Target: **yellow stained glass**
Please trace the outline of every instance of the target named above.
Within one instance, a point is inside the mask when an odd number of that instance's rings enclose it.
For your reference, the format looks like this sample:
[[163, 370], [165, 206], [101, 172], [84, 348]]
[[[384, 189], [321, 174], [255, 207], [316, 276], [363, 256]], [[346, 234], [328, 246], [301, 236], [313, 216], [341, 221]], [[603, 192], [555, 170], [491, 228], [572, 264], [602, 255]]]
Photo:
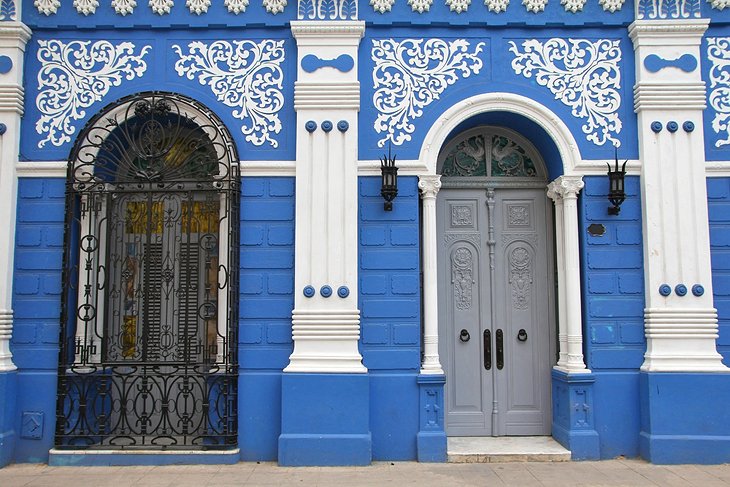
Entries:
[[137, 329], [137, 316], [124, 316], [124, 321], [122, 327], [121, 339], [122, 341], [122, 357], [127, 358], [133, 357], [136, 353]]

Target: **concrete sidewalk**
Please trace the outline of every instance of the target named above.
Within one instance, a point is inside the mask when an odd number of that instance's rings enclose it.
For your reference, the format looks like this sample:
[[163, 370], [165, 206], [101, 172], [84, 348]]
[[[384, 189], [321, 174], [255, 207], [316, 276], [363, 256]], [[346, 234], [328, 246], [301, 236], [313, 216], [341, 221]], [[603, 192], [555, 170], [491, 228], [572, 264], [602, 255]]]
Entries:
[[241, 463], [229, 466], [92, 467], [55, 467], [25, 464], [11, 465], [0, 470], [0, 487], [34, 486], [63, 487], [88, 487], [169, 486], [178, 487], [279, 485], [284, 486], [366, 486], [394, 484], [398, 487], [402, 485], [427, 486], [569, 486], [694, 486], [702, 487], [730, 486], [730, 464], [715, 466], [693, 465], [665, 466], [652, 465], [640, 460], [618, 459], [598, 462], [427, 464], [408, 462], [377, 462], [368, 467], [303, 467], [293, 468], [279, 467], [273, 463]]

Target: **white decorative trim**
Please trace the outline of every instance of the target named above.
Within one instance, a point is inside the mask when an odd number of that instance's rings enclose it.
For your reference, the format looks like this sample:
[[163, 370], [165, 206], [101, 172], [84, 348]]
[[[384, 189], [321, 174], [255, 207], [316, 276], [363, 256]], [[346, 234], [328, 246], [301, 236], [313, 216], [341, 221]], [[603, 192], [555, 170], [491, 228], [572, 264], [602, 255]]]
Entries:
[[388, 11], [392, 11], [392, 7], [395, 3], [395, 0], [370, 0], [370, 5], [373, 6], [373, 10], [382, 14]]
[[49, 16], [57, 13], [58, 9], [61, 5], [60, 0], [35, 0], [34, 5], [39, 13]]
[[102, 100], [112, 86], [119, 86], [123, 79], [130, 80], [144, 75], [147, 65], [143, 58], [150, 51], [151, 45], [143, 46], [139, 54], [134, 54], [136, 47], [132, 42], [124, 42], [114, 45], [104, 40], [94, 42], [84, 41], [38, 40], [37, 57], [42, 65], [37, 75], [38, 85], [36, 105], [41, 115], [35, 126], [38, 134], [47, 136], [38, 142], [38, 148], [43, 148], [48, 141], [58, 147], [71, 140], [70, 136], [76, 132], [73, 122], [83, 119], [86, 115], [85, 109]]
[[473, 52], [469, 52], [470, 43], [463, 39], [448, 41], [436, 38], [428, 39], [406, 39], [399, 41], [392, 39], [373, 40], [371, 55], [375, 65], [372, 75], [375, 91], [373, 95], [373, 103], [378, 113], [374, 126], [376, 132], [387, 134], [377, 142], [379, 147], [383, 147], [388, 140], [398, 146], [409, 140], [416, 127], [412, 122], [423, 114], [423, 109], [439, 98], [448, 86], [453, 84], [461, 77], [465, 78], [473, 74], [478, 74], [483, 65], [479, 56], [484, 46], [483, 41], [475, 45]]
[[528, 12], [538, 13], [545, 10], [548, 0], [523, 0], [522, 3], [526, 8]]
[[411, 7], [413, 12], [423, 13], [429, 11], [432, 4], [434, 0], [408, 0], [408, 3]]
[[13, 357], [10, 347], [10, 342], [12, 334], [13, 324], [13, 310], [0, 310], [0, 373], [12, 371], [17, 369], [12, 359]]
[[602, 6], [603, 10], [613, 13], [617, 11], [621, 10], [625, 0], [599, 0], [599, 4]]
[[454, 11], [458, 13], [466, 12], [472, 0], [446, 0], [446, 5], [450, 6], [450, 11]]
[[[574, 174], [579, 175], [600, 175], [605, 176], [607, 171], [607, 162], [614, 162], [607, 159], [600, 159], [598, 160], [581, 160], [574, 168]], [[627, 161], [626, 168], [626, 175], [640, 175], [641, 169], [641, 161], [637, 159], [631, 159]]]
[[16, 171], [17, 177], [30, 177], [65, 178], [67, 173], [68, 161], [19, 161], [16, 165]]
[[522, 53], [514, 42], [510, 40], [510, 50], [516, 56], [511, 65], [515, 73], [529, 79], [534, 75], [537, 83], [548, 88], [558, 101], [571, 108], [572, 115], [586, 120], [582, 128], [588, 140], [597, 145], [603, 145], [610, 140], [617, 148], [621, 145], [617, 137], [623, 125], [617, 114], [621, 104], [619, 63], [621, 59], [620, 41], [604, 39], [597, 40], [552, 38], [542, 42], [535, 39], [522, 41]]
[[228, 12], [238, 15], [239, 14], [245, 12], [249, 4], [249, 0], [225, 0], [224, 4], [227, 8]]
[[201, 85], [208, 85], [218, 100], [227, 106], [234, 108], [232, 115], [237, 119], [244, 121], [240, 129], [248, 142], [258, 146], [267, 143], [276, 148], [279, 144], [271, 135], [280, 133], [282, 127], [278, 113], [284, 105], [282, 64], [285, 56], [282, 40], [262, 40], [258, 42], [243, 40], [230, 42], [221, 40], [207, 44], [197, 41], [188, 44], [189, 54], [183, 54], [181, 47], [177, 45], [172, 46], [180, 58], [174, 66], [179, 76], [192, 80], [197, 78]]
[[211, 4], [211, 0], [186, 0], [186, 5], [191, 13], [198, 15], [203, 14], [207, 12]]
[[578, 11], [582, 11], [585, 4], [587, 0], [561, 0], [561, 3], [564, 7], [565, 11], [573, 13], [577, 13]]
[[96, 9], [99, 5], [98, 0], [74, 0], [73, 5], [76, 9], [78, 13], [87, 16], [95, 13]]
[[488, 6], [488, 10], [496, 13], [505, 12], [509, 4], [509, 0], [484, 0], [484, 5]]
[[174, 5], [174, 0], [149, 0], [149, 5], [154, 13], [160, 15], [170, 14], [171, 9]]
[[715, 147], [721, 147], [730, 143], [730, 37], [707, 37], [707, 58], [711, 63], [709, 74], [710, 84], [709, 103], [715, 113], [712, 122], [712, 127], [716, 134], [722, 134], [715, 142]]
[[730, 6], [730, 0], [707, 0], [709, 4], [710, 3], [712, 8], [715, 9], [719, 10], [723, 10], [727, 7]]
[[[242, 177], [265, 176], [275, 177], [276, 176], [295, 176], [296, 165], [296, 161], [255, 161], [248, 160], [239, 162], [239, 170]], [[68, 161], [21, 161], [16, 164], [16, 171], [17, 177], [30, 178], [65, 178], [67, 174]]]
[[111, 5], [114, 9], [117, 14], [124, 16], [128, 14], [132, 14], [134, 9], [137, 5], [136, 0], [112, 0]]
[[730, 161], [707, 161], [705, 165], [706, 171], [706, 177], [730, 177]]
[[287, 0], [263, 0], [263, 5], [266, 9], [266, 11], [274, 15], [275, 15], [284, 11], [284, 7], [287, 5]]
[[358, 81], [346, 82], [319, 82], [295, 81], [294, 109], [298, 111], [305, 109], [351, 109], [359, 111], [360, 105], [360, 85]]

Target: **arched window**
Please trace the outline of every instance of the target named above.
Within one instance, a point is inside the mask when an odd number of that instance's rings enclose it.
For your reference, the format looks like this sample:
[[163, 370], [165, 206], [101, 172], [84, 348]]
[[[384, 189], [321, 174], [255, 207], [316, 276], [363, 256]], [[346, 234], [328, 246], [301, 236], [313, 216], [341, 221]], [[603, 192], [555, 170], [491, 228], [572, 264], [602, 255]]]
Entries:
[[92, 119], [80, 135], [70, 156], [66, 190], [66, 233], [64, 253], [64, 292], [56, 443], [58, 448], [83, 448], [184, 447], [224, 448], [236, 444], [237, 314], [238, 211], [240, 190], [236, 151], [228, 131], [212, 112], [188, 98], [167, 93], [147, 92], [120, 100]]

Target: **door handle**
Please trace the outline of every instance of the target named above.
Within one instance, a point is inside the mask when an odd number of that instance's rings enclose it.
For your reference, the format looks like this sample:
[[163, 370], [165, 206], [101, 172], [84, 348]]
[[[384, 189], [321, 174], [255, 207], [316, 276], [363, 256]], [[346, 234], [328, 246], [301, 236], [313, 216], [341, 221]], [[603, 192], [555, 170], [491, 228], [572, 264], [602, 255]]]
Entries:
[[467, 342], [470, 340], [470, 336], [469, 332], [465, 329], [462, 329], [460, 333], [460, 334], [459, 338], [461, 342]]
[[523, 342], [527, 341], [528, 336], [526, 330], [524, 329], [520, 329], [518, 333], [517, 338], [519, 341]]
[[497, 356], [496, 361], [496, 365], [498, 370], [502, 370], [504, 366], [504, 359], [503, 336], [503, 332], [501, 328], [496, 331], [496, 352]]
[[491, 334], [490, 330], [484, 330], [483, 334], [484, 348], [484, 367], [486, 370], [490, 370], [492, 366], [492, 362], [491, 339]]

